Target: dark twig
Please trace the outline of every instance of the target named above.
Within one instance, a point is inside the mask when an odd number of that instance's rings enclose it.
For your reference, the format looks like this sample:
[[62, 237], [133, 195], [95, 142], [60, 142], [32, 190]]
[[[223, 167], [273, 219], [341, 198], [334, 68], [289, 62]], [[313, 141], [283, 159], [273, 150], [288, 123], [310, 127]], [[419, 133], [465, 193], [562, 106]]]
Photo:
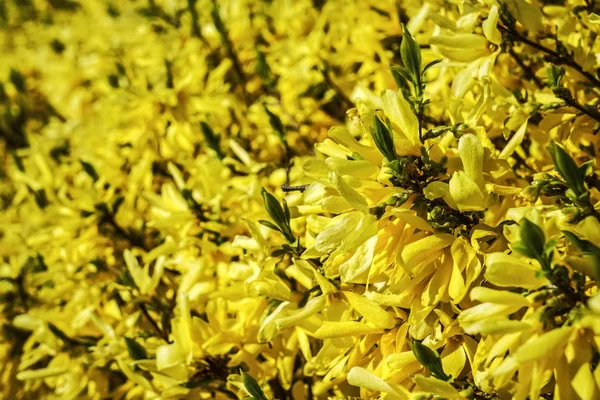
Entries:
[[159, 326], [157, 322], [153, 319], [148, 310], [145, 304], [141, 303], [143, 304], [139, 304], [139, 306], [143, 314], [152, 326], [156, 333], [163, 339], [167, 342], [170, 343], [168, 336]]
[[346, 108], [352, 107], [354, 103], [348, 97], [336, 83], [332, 79], [329, 74], [329, 67], [326, 63], [321, 70], [321, 72], [325, 82], [331, 87], [347, 106]]
[[600, 112], [593, 106], [587, 106], [583, 105], [576, 100], [568, 90], [565, 90], [564, 94], [558, 93], [557, 96], [558, 97], [565, 102], [565, 105], [572, 107], [600, 123]]
[[282, 191], [285, 192], [289, 192], [298, 191], [303, 192], [308, 188], [309, 184], [298, 185], [294, 185], [282, 184], [281, 187]]
[[198, 24], [199, 16], [196, 7], [197, 0], [188, 0], [188, 10], [190, 14], [192, 25], [192, 35], [198, 38], [210, 49], [210, 45], [202, 33], [199, 23]]
[[600, 88], [600, 80], [589, 72], [583, 70], [583, 68], [572, 59], [560, 54], [559, 53], [531, 40], [515, 30], [512, 30], [498, 23], [498, 28], [506, 34], [510, 40], [522, 43], [534, 48], [547, 55], [550, 59], [549, 61], [558, 65], [565, 65], [573, 69], [579, 73], [592, 83], [596, 88]]
[[544, 85], [541, 80], [537, 77], [529, 65], [528, 67], [516, 52], [515, 52], [513, 48], [509, 48], [509, 53], [513, 58], [525, 74], [525, 76], [533, 81], [539, 89], [543, 89]]
[[211, 13], [215, 26], [221, 37], [221, 40], [226, 50], [228, 56], [233, 64], [233, 68], [237, 78], [238, 83], [242, 90], [242, 95], [246, 104], [249, 104], [249, 96], [246, 89], [246, 84], [247, 80], [239, 59], [235, 51], [234, 46], [229, 36], [229, 33], [220, 15], [216, 1], [217, 0], [213, 0], [213, 9]]

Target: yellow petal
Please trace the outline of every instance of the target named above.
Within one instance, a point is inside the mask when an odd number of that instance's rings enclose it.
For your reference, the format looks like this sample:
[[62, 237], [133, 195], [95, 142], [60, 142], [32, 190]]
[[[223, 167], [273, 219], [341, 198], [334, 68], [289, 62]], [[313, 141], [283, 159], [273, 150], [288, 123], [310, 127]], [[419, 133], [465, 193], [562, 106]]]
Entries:
[[177, 365], [186, 361], [186, 356], [179, 345], [176, 343], [168, 345], [164, 345], [157, 348], [156, 355], [156, 367], [159, 371], [176, 366]]
[[460, 137], [458, 148], [459, 153], [463, 166], [464, 171], [467, 175], [472, 180], [482, 188], [483, 182], [483, 165], [484, 151], [481, 142], [475, 134], [467, 134]]
[[544, 17], [541, 11], [537, 6], [527, 2], [524, 0], [505, 0], [509, 11], [515, 19], [521, 23], [527, 30], [533, 34], [536, 34], [543, 29], [543, 19]]
[[454, 303], [458, 303], [463, 299], [471, 285], [480, 274], [482, 269], [482, 266], [475, 249], [464, 239], [458, 239], [452, 244], [451, 251], [453, 263], [452, 272], [448, 289], [448, 292]]
[[137, 384], [141, 386], [147, 390], [152, 391], [153, 389], [152, 384], [144, 377], [140, 374], [133, 371], [125, 361], [120, 359], [116, 359], [117, 364], [119, 368], [128, 379]]
[[498, 7], [494, 4], [491, 8], [487, 18], [482, 24], [483, 31], [486, 38], [491, 42], [497, 45], [500, 45], [502, 39], [501, 34], [497, 27], [497, 24], [499, 17]]
[[405, 308], [409, 308], [413, 300], [413, 294], [407, 291], [402, 294], [382, 294], [375, 292], [368, 291], [370, 292], [365, 292], [365, 297], [373, 301], [378, 304], [387, 306], [391, 306]]
[[340, 194], [351, 206], [364, 213], [367, 215], [369, 211], [367, 202], [364, 197], [353, 188], [341, 177], [336, 173], [332, 171], [330, 174], [330, 177], [332, 181], [336, 186]]
[[334, 214], [341, 214], [348, 211], [352, 210], [353, 206], [349, 203], [341, 196], [329, 196], [322, 202], [321, 207], [322, 211]]
[[454, 378], [458, 377], [464, 368], [466, 363], [466, 355], [464, 350], [461, 344], [454, 341], [450, 341], [444, 348], [440, 355], [443, 369], [446, 374], [450, 375]]
[[326, 295], [337, 292], [337, 288], [328, 280], [315, 268], [307, 262], [303, 260], [294, 260], [295, 263], [299, 264], [303, 261], [310, 265], [314, 276], [317, 283], [320, 287], [323, 294]]
[[429, 236], [408, 244], [401, 250], [401, 259], [404, 264], [414, 266], [427, 257], [429, 253], [448, 247], [455, 239], [454, 235], [446, 234], [437, 234]]
[[401, 399], [405, 399], [407, 400], [411, 398], [410, 394], [402, 388], [392, 386], [383, 379], [364, 368], [358, 367], [353, 367], [349, 372], [347, 376], [347, 380], [350, 385], [364, 388], [373, 391], [391, 394], [385, 398]]
[[379, 168], [368, 161], [362, 160], [350, 160], [330, 157], [326, 159], [326, 164], [334, 171], [340, 175], [349, 175], [358, 179], [369, 179], [378, 174]]
[[489, 318], [463, 327], [464, 331], [468, 334], [479, 334], [484, 335], [503, 334], [507, 334], [515, 332], [519, 332], [525, 330], [532, 329], [533, 327], [529, 322], [503, 319], [495, 319]]
[[424, 195], [427, 199], [432, 200], [439, 198], [443, 198], [449, 191], [449, 187], [448, 183], [439, 181], [435, 181], [430, 183], [425, 187], [423, 191]]
[[393, 328], [396, 324], [395, 318], [385, 310], [374, 302], [360, 295], [345, 291], [344, 295], [352, 307], [359, 313], [369, 322], [380, 328], [389, 329]]
[[323, 253], [331, 252], [340, 246], [343, 240], [348, 234], [350, 232], [354, 230], [361, 220], [361, 214], [354, 212], [345, 214], [333, 219], [331, 223], [327, 228], [317, 235], [314, 245], [315, 249]]
[[311, 159], [304, 163], [302, 167], [305, 174], [313, 179], [326, 180], [328, 179], [330, 170], [327, 164], [323, 160], [317, 159]]
[[523, 141], [527, 128], [528, 120], [524, 120], [526, 121], [522, 124], [502, 150], [498, 157], [500, 159], [507, 159]]
[[583, 363], [579, 368], [572, 381], [571, 384], [578, 396], [583, 400], [591, 400], [600, 398], [600, 394], [593, 375], [591, 369], [590, 363]]
[[505, 186], [494, 184], [489, 183], [485, 185], [485, 187], [488, 192], [489, 193], [493, 193], [505, 196], [515, 196], [519, 194], [523, 189], [520, 187], [509, 186]]
[[266, 255], [266, 253], [268, 246], [266, 239], [265, 239], [257, 225], [252, 221], [248, 219], [243, 218], [243, 219], [246, 223], [248, 227], [248, 229], [253, 238], [258, 244], [262, 252]]
[[529, 306], [531, 303], [526, 297], [520, 294], [501, 290], [497, 290], [483, 287], [476, 287], [471, 290], [470, 296], [472, 300], [482, 302], [488, 302], [498, 304], [514, 305]]
[[417, 386], [417, 390], [437, 395], [449, 400], [460, 399], [462, 400], [463, 398], [455, 388], [449, 383], [436, 378], [430, 377], [426, 377], [421, 375], [417, 375], [413, 377], [413, 379]]
[[[370, 162], [374, 165], [380, 165], [383, 157], [377, 148], [361, 144], [349, 133], [347, 129], [338, 126], [330, 129], [328, 136], [344, 146], [352, 152], [360, 153], [364, 159]], [[339, 157], [344, 159], [345, 157]]]
[[55, 376], [64, 374], [70, 371], [70, 368], [67, 366], [63, 367], [52, 367], [42, 368], [34, 370], [27, 370], [17, 373], [16, 378], [20, 380], [41, 379]]
[[137, 260], [133, 255], [129, 249], [126, 249], [123, 254], [128, 270], [136, 285], [142, 294], [146, 294], [150, 289], [152, 285], [152, 280], [145, 270], [139, 264]]
[[258, 341], [260, 343], [266, 343], [270, 341], [277, 335], [278, 331], [275, 321], [280, 318], [288, 314], [288, 310], [291, 306], [291, 303], [287, 302], [283, 302], [277, 306], [262, 322], [257, 335]]
[[480, 35], [467, 33], [461, 33], [463, 34], [433, 36], [430, 40], [430, 44], [437, 46], [441, 54], [454, 61], [467, 62], [476, 60], [491, 53], [488, 47], [489, 43], [485, 37]]
[[458, 208], [458, 210], [462, 212], [467, 211], [481, 211], [485, 210], [485, 198], [480, 187], [463, 171], [456, 171], [452, 176], [450, 180], [449, 187], [451, 196]]
[[492, 253], [486, 257], [486, 264], [487, 268], [484, 275], [486, 279], [495, 285], [503, 287], [521, 287], [527, 289], [536, 289], [548, 283], [548, 279], [537, 276], [539, 268], [513, 255], [508, 255], [504, 253]]
[[488, 303], [483, 303], [469, 308], [460, 313], [458, 318], [461, 325], [473, 323], [480, 320], [497, 316], [506, 316], [522, 308], [521, 306], [507, 305]]
[[367, 273], [372, 264], [374, 252], [377, 242], [377, 236], [373, 236], [358, 247], [352, 256], [352, 257], [339, 266], [340, 279], [344, 282], [366, 283]]
[[531, 339], [519, 347], [513, 356], [518, 363], [522, 364], [528, 361], [535, 360], [545, 356], [550, 348], [554, 352], [560, 352], [562, 348], [568, 341], [574, 330], [570, 325], [566, 327], [558, 328]]
[[308, 301], [304, 307], [298, 310], [290, 312], [290, 315], [286, 317], [277, 319], [275, 323], [278, 330], [282, 330], [292, 326], [298, 323], [303, 320], [308, 318], [322, 310], [326, 306], [327, 302], [327, 295], [322, 295], [314, 298]]
[[371, 334], [383, 333], [384, 329], [363, 323], [351, 321], [343, 322], [334, 322], [326, 321], [314, 334], [314, 336], [321, 339], [332, 338], [337, 338], [353, 336], [361, 336]]
[[400, 92], [396, 92], [392, 90], [386, 90], [382, 96], [383, 110], [392, 123], [399, 127], [406, 138], [414, 145], [420, 145], [418, 119], [412, 111], [408, 102]]
[[443, 263], [438, 264], [437, 270], [433, 276], [429, 281], [425, 289], [422, 294], [421, 299], [423, 305], [433, 305], [438, 303], [446, 294], [446, 290], [448, 286], [452, 272], [452, 261], [450, 258], [446, 258]]
[[416, 357], [413, 352], [409, 350], [409, 351], [391, 354], [386, 358], [386, 363], [389, 368], [394, 369], [401, 369], [409, 364], [417, 361]]

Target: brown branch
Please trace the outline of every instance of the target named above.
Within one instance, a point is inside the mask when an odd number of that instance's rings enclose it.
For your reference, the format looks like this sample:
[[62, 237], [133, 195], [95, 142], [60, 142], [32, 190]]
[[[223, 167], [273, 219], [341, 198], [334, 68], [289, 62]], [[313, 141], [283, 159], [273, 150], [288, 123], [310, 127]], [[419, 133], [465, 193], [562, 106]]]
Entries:
[[600, 79], [599, 79], [589, 72], [583, 70], [581, 66], [575, 62], [572, 58], [568, 58], [563, 55], [540, 44], [531, 40], [515, 30], [512, 30], [498, 23], [498, 29], [506, 33], [510, 41], [511, 40], [525, 44], [549, 56], [550, 61], [558, 65], [565, 65], [573, 69], [579, 73], [592, 83], [596, 88], [600, 88]]
[[535, 74], [532, 70], [530, 66], [527, 66], [524, 62], [514, 50], [513, 48], [509, 48], [509, 53], [513, 58], [525, 74], [525, 76], [533, 81], [539, 89], [543, 89], [544, 85], [541, 81]]
[[145, 304], [141, 303], [143, 304], [139, 304], [139, 306], [143, 314], [152, 326], [155, 331], [158, 335], [159, 336], [166, 341], [166, 342], [171, 343], [168, 336], [165, 331], [162, 330], [159, 326], [157, 322], [153, 319], [148, 310]]

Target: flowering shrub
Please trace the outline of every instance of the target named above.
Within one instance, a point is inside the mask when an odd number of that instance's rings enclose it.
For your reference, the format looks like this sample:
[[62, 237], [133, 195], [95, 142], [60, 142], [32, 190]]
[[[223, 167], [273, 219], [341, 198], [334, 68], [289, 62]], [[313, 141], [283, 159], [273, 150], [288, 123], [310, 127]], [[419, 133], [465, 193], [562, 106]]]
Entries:
[[600, 150], [599, 61], [600, 6], [594, 1], [366, 1], [66, 0], [10, 0], [0, 3], [0, 349], [0, 388], [3, 398], [294, 399], [324, 398], [455, 399], [600, 399], [600, 178], [596, 160]]

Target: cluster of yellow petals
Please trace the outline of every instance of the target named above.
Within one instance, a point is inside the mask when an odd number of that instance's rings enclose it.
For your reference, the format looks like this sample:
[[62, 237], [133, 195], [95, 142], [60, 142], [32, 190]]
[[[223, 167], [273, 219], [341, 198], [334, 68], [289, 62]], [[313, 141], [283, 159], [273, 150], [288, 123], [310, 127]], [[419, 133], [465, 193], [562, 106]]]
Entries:
[[[547, 145], [558, 146], [579, 165], [595, 161], [600, 144], [594, 128], [598, 87], [581, 83], [595, 77], [600, 51], [600, 19], [588, 2], [492, 1], [267, 1], [155, 0], [151, 1], [31, 0], [0, 3], [0, 278], [0, 391], [2, 398], [127, 399], [257, 398], [246, 383], [245, 373], [255, 378], [267, 398], [504, 399], [600, 399], [600, 296], [597, 291], [600, 240], [598, 168], [587, 171], [585, 216], [574, 218], [583, 196], [566, 204], [548, 195], [531, 196], [533, 184], [550, 179], [569, 185]], [[388, 70], [398, 59], [403, 22], [422, 46], [423, 64], [442, 59], [425, 74], [426, 121]], [[403, 186], [373, 137], [376, 119], [384, 118], [398, 159], [416, 160], [423, 156], [445, 168], [434, 179]], [[525, 78], [527, 65], [544, 65], [542, 57], [527, 59], [527, 41], [568, 45], [562, 87], [572, 95], [565, 100], [541, 67]], [[534, 224], [546, 240], [543, 257], [549, 257], [556, 271], [565, 271], [570, 290], [561, 286], [564, 276], [548, 274], [547, 266], [523, 253], [523, 225]], [[295, 243], [276, 230], [262, 188], [284, 201]], [[438, 206], [464, 229], [443, 227], [425, 204]], [[437, 136], [423, 139], [425, 123], [449, 128]], [[436, 359], [427, 363], [417, 348], [426, 348]], [[512, 18], [519, 32], [508, 33], [507, 18]], [[587, 251], [579, 250], [572, 240], [588, 243]]]

